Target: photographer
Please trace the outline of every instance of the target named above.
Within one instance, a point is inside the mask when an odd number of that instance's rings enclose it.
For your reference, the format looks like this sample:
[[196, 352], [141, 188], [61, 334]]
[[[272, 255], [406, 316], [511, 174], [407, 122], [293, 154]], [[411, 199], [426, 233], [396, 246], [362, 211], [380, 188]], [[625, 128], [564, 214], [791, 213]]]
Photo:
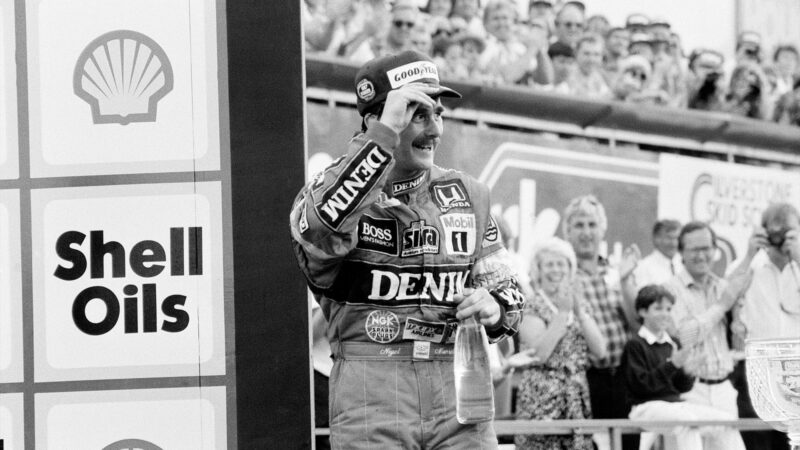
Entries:
[[795, 336], [800, 328], [800, 262], [800, 214], [795, 207], [787, 203], [774, 203], [767, 207], [762, 214], [762, 225], [756, 228], [749, 241], [748, 252], [743, 262], [738, 266], [737, 271], [746, 270], [751, 267], [754, 273], [752, 284], [745, 294], [739, 315], [743, 329], [738, 330], [742, 337], [751, 338], [775, 338]]
[[729, 90], [725, 97], [724, 111], [737, 115], [757, 119], [764, 119], [771, 115], [771, 111], [767, 111], [766, 92], [767, 94], [766, 76], [759, 65], [747, 62], [738, 65], [732, 73]]
[[[745, 339], [796, 337], [800, 326], [800, 214], [795, 207], [787, 203], [773, 203], [762, 212], [762, 224], [755, 229], [749, 241], [748, 251], [744, 259], [735, 270], [739, 272], [753, 269], [753, 279], [739, 306], [734, 308], [734, 320], [731, 326], [736, 347], [741, 347]], [[787, 449], [785, 438], [781, 433], [774, 431], [742, 432], [743, 439], [749, 448], [764, 449]], [[745, 374], [744, 361], [740, 361], [734, 371], [732, 381], [739, 394], [737, 401], [740, 417], [757, 417], [750, 400]]]
[[715, 111], [720, 111], [724, 109], [724, 103], [723, 68], [724, 58], [722, 54], [714, 50], [704, 49], [695, 49], [689, 57], [688, 98], [688, 108], [693, 109]]

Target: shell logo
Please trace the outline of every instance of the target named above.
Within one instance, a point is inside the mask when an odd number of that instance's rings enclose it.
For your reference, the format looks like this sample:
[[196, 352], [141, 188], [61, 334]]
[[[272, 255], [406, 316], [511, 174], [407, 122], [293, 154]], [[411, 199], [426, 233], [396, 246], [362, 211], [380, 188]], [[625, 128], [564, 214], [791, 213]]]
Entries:
[[103, 450], [163, 450], [162, 448], [148, 441], [143, 440], [139, 439], [123, 439], [110, 444], [103, 448]]
[[116, 123], [126, 125], [132, 122], [156, 122], [157, 103], [172, 90], [174, 78], [171, 64], [165, 52], [153, 39], [139, 32], [128, 30], [116, 30], [101, 35], [88, 44], [78, 58], [73, 75], [73, 86], [75, 94], [90, 105], [94, 124]]

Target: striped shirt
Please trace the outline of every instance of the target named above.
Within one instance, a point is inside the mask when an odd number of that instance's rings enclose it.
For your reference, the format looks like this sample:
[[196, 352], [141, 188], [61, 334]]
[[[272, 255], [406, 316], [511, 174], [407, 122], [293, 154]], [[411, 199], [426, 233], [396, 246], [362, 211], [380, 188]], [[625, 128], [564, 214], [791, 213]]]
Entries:
[[600, 258], [596, 273], [591, 273], [584, 269], [579, 267], [576, 273], [576, 280], [579, 284], [585, 300], [591, 310], [592, 314], [607, 342], [607, 356], [599, 359], [589, 355], [594, 368], [615, 368], [619, 366], [625, 345], [630, 337], [630, 332], [627, 326], [622, 308], [622, 300], [619, 276], [616, 271], [611, 270], [606, 259]]
[[712, 273], [704, 284], [697, 283], [687, 271], [683, 270], [663, 285], [675, 295], [676, 300], [672, 310], [672, 315], [681, 343], [690, 350], [689, 360], [696, 360], [700, 362], [688, 372], [692, 375], [711, 380], [725, 379], [733, 369], [733, 360], [726, 336], [727, 322], [725, 315], [726, 309], [718, 302], [728, 283]]

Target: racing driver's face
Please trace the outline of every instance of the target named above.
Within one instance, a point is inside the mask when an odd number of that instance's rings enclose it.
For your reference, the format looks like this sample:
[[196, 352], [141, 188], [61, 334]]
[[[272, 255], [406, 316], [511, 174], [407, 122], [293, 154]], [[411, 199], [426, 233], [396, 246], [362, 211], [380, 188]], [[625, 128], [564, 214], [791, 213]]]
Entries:
[[423, 105], [418, 105], [408, 125], [400, 134], [400, 142], [394, 153], [394, 158], [396, 162], [396, 169], [403, 172], [414, 172], [431, 168], [433, 164], [435, 150], [438, 147], [443, 129], [442, 114], [444, 110], [438, 97], [433, 108]]

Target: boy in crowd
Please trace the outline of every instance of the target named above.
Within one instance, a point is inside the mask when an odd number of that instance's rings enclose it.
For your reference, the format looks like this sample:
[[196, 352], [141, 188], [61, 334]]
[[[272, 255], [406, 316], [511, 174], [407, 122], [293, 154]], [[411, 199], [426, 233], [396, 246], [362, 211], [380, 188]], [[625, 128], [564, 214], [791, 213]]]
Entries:
[[[688, 349], [679, 349], [678, 343], [666, 332], [672, 323], [671, 310], [676, 298], [666, 289], [657, 285], [648, 285], [639, 290], [634, 306], [643, 324], [637, 334], [626, 344], [622, 358], [621, 367], [628, 394], [628, 401], [633, 405], [629, 417], [633, 420], [732, 420], [737, 418], [722, 410], [681, 400], [681, 394], [690, 391], [694, 383], [694, 377], [688, 374], [688, 366], [698, 362], [691, 360]], [[693, 450], [710, 449], [729, 449], [742, 448], [740, 436], [734, 430], [726, 429], [721, 430], [715, 429], [706, 434], [696, 428], [679, 430], [665, 439], [665, 449]], [[653, 433], [642, 433], [641, 443], [645, 445], [656, 437]]]

